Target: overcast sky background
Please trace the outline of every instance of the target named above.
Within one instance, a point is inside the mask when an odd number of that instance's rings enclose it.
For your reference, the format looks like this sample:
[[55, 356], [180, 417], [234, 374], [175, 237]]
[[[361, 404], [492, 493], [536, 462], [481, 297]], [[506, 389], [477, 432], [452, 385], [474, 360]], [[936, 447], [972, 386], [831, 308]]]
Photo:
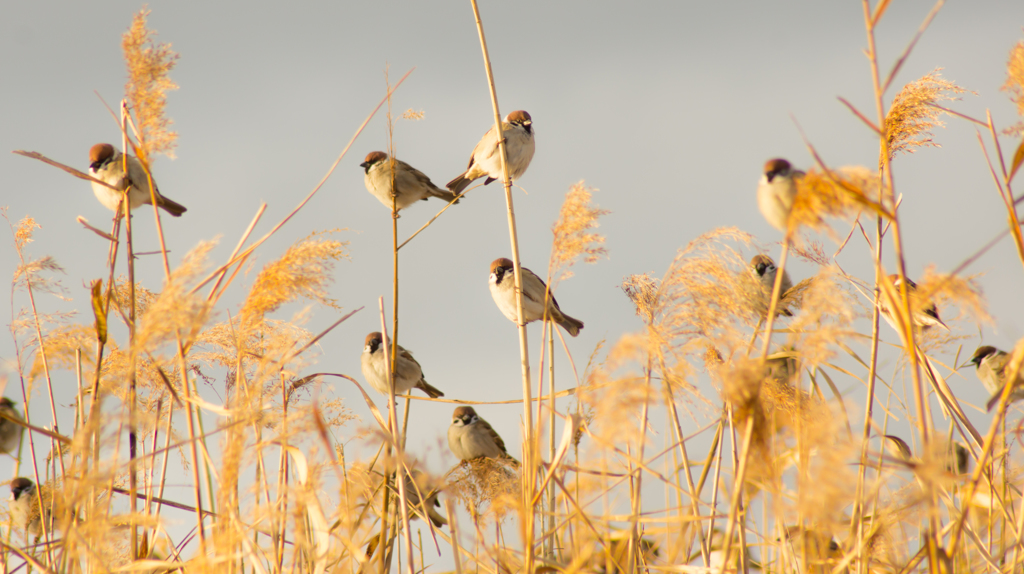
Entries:
[[[875, 119], [860, 2], [807, 1], [763, 4], [714, 2], [530, 2], [485, 2], [482, 7], [502, 114], [524, 108], [533, 116], [538, 150], [515, 196], [522, 262], [543, 275], [550, 254], [551, 227], [570, 184], [585, 179], [599, 206], [612, 212], [600, 221], [610, 256], [559, 285], [557, 295], [563, 309], [587, 325], [568, 345], [581, 369], [595, 346], [641, 327], [619, 285], [629, 273], [662, 274], [679, 248], [702, 233], [727, 225], [755, 234], [777, 259], [779, 235], [756, 210], [755, 189], [765, 159], [784, 156], [801, 168], [812, 165], [794, 118], [830, 165], [876, 165], [878, 139], [836, 100], [841, 95]], [[424, 120], [395, 124], [396, 154], [442, 185], [463, 170], [473, 146], [494, 121], [475, 26], [469, 2], [343, 3], [151, 2], [149, 25], [181, 55], [166, 110], [179, 134], [175, 160], [158, 157], [153, 170], [163, 194], [189, 207], [183, 218], [162, 218], [173, 265], [200, 240], [222, 238], [212, 260], [223, 263], [263, 201], [269, 206], [254, 235], [260, 237], [319, 182], [352, 134], [385, 92], [385, 68], [393, 81], [417, 68], [394, 97], [393, 111], [423, 110]], [[32, 256], [52, 255], [64, 268], [70, 303], [42, 297], [44, 310], [80, 311], [80, 321], [91, 322], [87, 283], [106, 274], [107, 243], [74, 222], [79, 215], [106, 229], [112, 215], [96, 201], [88, 184], [9, 150], [33, 150], [86, 171], [91, 144], [121, 141], [117, 127], [93, 91], [116, 108], [126, 77], [120, 42], [139, 3], [25, 2], [8, 4], [0, 29], [0, 152], [6, 191], [0, 201], [14, 222], [29, 214], [42, 226], [28, 250]], [[517, 400], [521, 390], [516, 330], [494, 307], [487, 288], [488, 263], [510, 253], [503, 194], [493, 185], [473, 191], [401, 252], [401, 344], [416, 354], [430, 382], [454, 399]], [[385, 115], [377, 115], [325, 185], [302, 211], [259, 251], [256, 270], [312, 231], [340, 228], [352, 259], [338, 264], [331, 293], [344, 310], [368, 307], [322, 340], [318, 370], [360, 375], [359, 358], [366, 332], [379, 329], [376, 298], [383, 295], [391, 312], [391, 215], [365, 189], [360, 164], [368, 151], [387, 148]], [[1006, 218], [971, 124], [952, 118], [934, 137], [942, 146], [899, 157], [894, 164], [910, 277], [934, 264], [940, 272], [954, 268], [1005, 227]], [[1009, 49], [1023, 37], [1024, 2], [952, 2], [943, 8], [898, 76], [887, 102], [901, 86], [940, 66], [944, 77], [976, 92], [951, 106], [980, 119], [989, 108], [998, 127], [1019, 121], [1002, 86]], [[1021, 264], [1008, 237], [967, 269], [979, 279], [997, 322], [980, 332], [966, 320], [953, 326], [965, 339], [962, 361], [983, 341], [1007, 350], [1024, 332]], [[440, 473], [455, 463], [444, 439], [452, 404], [415, 404], [409, 447]], [[885, 72], [933, 6], [928, 1], [894, 2], [877, 34]], [[479, 408], [518, 454], [520, 405]], [[398, 234], [406, 238], [442, 206], [434, 200], [404, 210]], [[845, 270], [870, 282], [874, 272], [862, 241], [840, 258]], [[961, 399], [981, 405], [987, 397], [970, 370], [950, 384]], [[367, 408], [353, 387], [331, 381], [323, 392], [344, 398], [366, 427]], [[150, 256], [136, 266], [139, 282], [159, 291], [164, 276], [158, 256]], [[137, 220], [136, 251], [158, 249], [148, 207]], [[217, 309], [235, 313], [254, 276], [242, 277]], [[11, 278], [18, 263], [12, 240], [0, 240], [0, 274]], [[849, 395], [850, 414], [860, 411], [864, 393], [859, 381], [837, 382]], [[306, 328], [317, 333], [341, 315], [318, 308]], [[0, 339], [5, 374], [15, 374], [11, 336]], [[55, 381], [71, 397], [75, 378], [61, 371]], [[797, 280], [815, 271], [795, 260], [789, 272]], [[531, 356], [536, 359], [541, 327], [530, 327]], [[44, 400], [32, 407], [37, 420], [50, 420]], [[891, 372], [898, 356], [883, 355], [881, 372]], [[975, 426], [987, 425], [988, 416], [969, 408]], [[698, 381], [705, 396], [718, 399], [708, 380]], [[897, 343], [895, 332], [882, 326], [883, 339]], [[73, 411], [65, 403], [61, 415], [69, 426]], [[28, 306], [24, 294], [16, 295], [14, 308]], [[884, 264], [894, 266], [889, 241]], [[1017, 143], [1003, 139], [1007, 156]], [[871, 333], [866, 318], [856, 327]]]

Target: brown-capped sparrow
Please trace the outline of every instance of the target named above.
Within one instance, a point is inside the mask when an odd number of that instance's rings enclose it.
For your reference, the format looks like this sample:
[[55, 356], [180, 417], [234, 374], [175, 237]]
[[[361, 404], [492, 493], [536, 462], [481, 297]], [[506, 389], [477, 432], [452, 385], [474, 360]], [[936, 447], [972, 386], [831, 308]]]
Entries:
[[[912, 323], [923, 331], [937, 325], [948, 332], [949, 328], [940, 320], [935, 304], [922, 299], [917, 290], [917, 284], [908, 278], [907, 283], [908, 294], [912, 312]], [[880, 314], [895, 331], [901, 332], [897, 325], [899, 323], [890, 310], [888, 298], [884, 291], [880, 299]], [[901, 281], [898, 274], [890, 274], [887, 279], [892, 285], [897, 297], [897, 305], [901, 305], [900, 287]]]
[[[455, 194], [450, 191], [441, 189], [434, 185], [426, 175], [401, 160], [394, 159], [397, 175], [394, 180], [398, 190], [397, 198], [397, 209], [402, 210], [419, 200], [425, 201], [432, 196], [449, 202], [455, 199]], [[374, 150], [367, 155], [364, 162], [359, 165], [365, 169], [365, 187], [373, 195], [388, 209], [392, 209], [392, 161], [386, 153]]]
[[[761, 287], [762, 298], [758, 300], [756, 305], [759, 315], [767, 316], [771, 296], [777, 276], [777, 268], [772, 258], [766, 255], [760, 254], [753, 256], [749, 264], [749, 268], [758, 280]], [[779, 301], [776, 306], [778, 315], [790, 317], [794, 314], [782, 304], [784, 296], [793, 286], [788, 273], [783, 271], [779, 294]]]
[[[530, 114], [521, 109], [508, 114], [502, 125], [502, 133], [506, 143], [507, 164], [510, 178], [515, 182], [523, 175], [531, 162], [535, 149], [535, 137]], [[493, 125], [475, 147], [473, 151], [466, 171], [448, 183], [446, 187], [456, 194], [460, 193], [476, 179], [487, 175], [484, 185], [502, 178], [501, 160], [496, 132]]]
[[[36, 484], [28, 478], [20, 477], [15, 479], [10, 483], [11, 495], [9, 508], [14, 525], [23, 529], [28, 534], [38, 537], [42, 534], [42, 524], [40, 518], [43, 514], [40, 511]], [[44, 487], [40, 492], [45, 511], [48, 532], [53, 532], [52, 513], [52, 496], [49, 489]]]
[[469, 406], [459, 406], [454, 411], [451, 425], [448, 430], [448, 441], [450, 449], [456, 457], [463, 461], [467, 461], [478, 458], [508, 459], [516, 460], [508, 454], [503, 440], [487, 421], [479, 417], [473, 408]]
[[[974, 353], [970, 362], [976, 366], [977, 376], [991, 395], [986, 408], [990, 411], [997, 405], [1010, 373], [1008, 371], [1011, 355], [991, 346], [980, 346]], [[1009, 397], [1007, 405], [1024, 398], [1024, 368], [1022, 368], [1013, 384], [1013, 389]]]
[[757, 193], [758, 206], [762, 214], [769, 223], [783, 233], [787, 232], [788, 220], [794, 201], [797, 189], [795, 178], [804, 176], [804, 172], [793, 169], [790, 163], [785, 159], [778, 158], [766, 161], [763, 174], [758, 184]]
[[[518, 324], [518, 310], [516, 302], [514, 270], [513, 262], [506, 258], [500, 258], [493, 261], [490, 266], [489, 287], [493, 299], [501, 312], [510, 320]], [[542, 319], [545, 313], [545, 299], [546, 285], [535, 273], [522, 267], [523, 311], [526, 323]], [[549, 295], [546, 308], [548, 318], [564, 328], [571, 336], [576, 337], [584, 326], [582, 322], [563, 313], [553, 295]]]
[[[14, 456], [20, 444], [24, 427], [13, 421], [15, 420], [20, 421], [24, 420], [15, 407], [14, 401], [7, 397], [3, 397], [0, 401], [0, 412], [7, 416], [0, 418], [0, 452]], [[9, 417], [14, 420], [10, 420], [5, 417]]]
[[[389, 377], [390, 365], [385, 363], [383, 344], [387, 344], [380, 332], [370, 332], [365, 339], [365, 345], [361, 357], [361, 367], [363, 375], [373, 388], [385, 396], [389, 395]], [[421, 367], [409, 352], [399, 345], [395, 384], [395, 394], [405, 393], [415, 388], [419, 389], [432, 398], [444, 397], [444, 393], [425, 382]], [[390, 360], [391, 345], [387, 342], [389, 355]]]
[[[89, 155], [90, 161], [89, 174], [95, 178], [105, 182], [121, 191], [130, 183], [131, 187], [128, 193], [129, 205], [132, 210], [143, 204], [151, 205], [149, 182], [146, 173], [138, 159], [132, 155], [127, 155], [128, 177], [125, 177], [123, 155], [110, 144], [98, 143], [91, 147]], [[116, 212], [123, 194], [108, 187], [93, 182], [92, 187], [96, 198], [107, 208]], [[173, 216], [179, 217], [187, 210], [184, 206], [161, 195], [159, 189], [154, 189], [157, 205]], [[156, 188], [155, 180], [152, 185]]]

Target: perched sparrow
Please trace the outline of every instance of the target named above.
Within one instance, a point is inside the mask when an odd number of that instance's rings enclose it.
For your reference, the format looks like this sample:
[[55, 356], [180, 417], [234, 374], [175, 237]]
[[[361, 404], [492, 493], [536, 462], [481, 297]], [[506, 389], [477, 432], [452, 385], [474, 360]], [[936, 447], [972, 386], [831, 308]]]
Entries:
[[[535, 141], [530, 113], [519, 109], [508, 114], [502, 125], [502, 132], [506, 142], [506, 150], [509, 175], [512, 180], [517, 180], [524, 174], [532, 159], [535, 149]], [[475, 180], [486, 175], [485, 185], [502, 178], [501, 162], [497, 137], [493, 126], [482, 138], [473, 151], [466, 171], [448, 183], [446, 187], [456, 194], [460, 193]]]
[[[439, 490], [430, 484], [430, 481], [426, 474], [414, 468], [410, 473], [405, 474], [406, 501], [412, 511], [410, 518], [413, 519], [421, 515], [425, 506], [427, 515], [436, 529], [448, 523], [447, 519], [434, 509], [441, 507], [438, 498]], [[421, 497], [425, 497], [425, 501], [421, 506]]]
[[[726, 559], [725, 555], [727, 547], [725, 543], [725, 532], [718, 528], [713, 528], [709, 534], [711, 538], [709, 558], [709, 572], [721, 572]], [[734, 533], [734, 541], [729, 552], [732, 566], [726, 569], [726, 572], [741, 572], [741, 548], [739, 542], [739, 533], [737, 529]], [[761, 570], [760, 564], [751, 559], [749, 548], [744, 548], [748, 565], [748, 570]], [[687, 561], [691, 563], [702, 557], [699, 551], [693, 553]]]
[[[388, 386], [390, 365], [385, 363], [383, 346], [384, 342], [382, 334], [378, 332], [372, 332], [365, 337], [365, 345], [361, 358], [361, 366], [363, 375], [373, 388], [386, 396], [389, 392]], [[407, 392], [414, 388], [418, 388], [432, 398], [444, 397], [444, 393], [428, 384], [424, 379], [421, 367], [408, 351], [399, 345], [395, 384], [395, 393], [399, 394]], [[390, 353], [390, 344], [387, 351]]]
[[[966, 474], [969, 470], [969, 454], [967, 448], [958, 442], [952, 441], [948, 444], [944, 454], [940, 454], [944, 459], [943, 465], [946, 471], [956, 475]], [[883, 446], [888, 454], [894, 459], [903, 463], [909, 468], [914, 469], [922, 464], [922, 460], [914, 457], [908, 444], [902, 439], [894, 435], [883, 435]]]
[[[834, 567], [842, 557], [842, 552], [840, 546], [830, 534], [818, 530], [806, 529], [800, 526], [791, 526], [786, 528], [784, 544], [784, 552], [787, 556], [788, 562], [795, 567], [794, 571], [800, 574], [827, 574], [833, 572]], [[843, 568], [840, 572], [846, 573], [849, 569]]]
[[[976, 350], [971, 359], [977, 368], [977, 376], [992, 396], [987, 404], [987, 408], [990, 412], [997, 404], [1009, 374], [1007, 368], [1011, 355], [990, 346], [981, 346]], [[1024, 369], [1021, 369], [1016, 380], [1013, 384], [1014, 388], [1008, 400], [1008, 405], [1024, 398]]]
[[[938, 315], [936, 306], [932, 303], [922, 300], [917, 291], [917, 284], [908, 278], [907, 283], [908, 291], [912, 312], [912, 321], [915, 326], [919, 327], [922, 331], [937, 325], [948, 331], [949, 329], [941, 320]], [[898, 332], [897, 320], [891, 313], [886, 301], [887, 297], [883, 296], [880, 300], [880, 315]], [[899, 294], [901, 282], [898, 274], [892, 274], [888, 277], [898, 298], [897, 305], [902, 298]]]
[[762, 214], [771, 225], [784, 233], [787, 231], [788, 218], [795, 199], [797, 187], [794, 178], [805, 175], [801, 171], [793, 170], [790, 163], [784, 159], [772, 159], [765, 164], [764, 173], [758, 185], [757, 193], [758, 205]]
[[[449, 202], [455, 199], [455, 193], [437, 188], [426, 175], [404, 162], [396, 159], [394, 163], [398, 172], [396, 180], [398, 189], [397, 204], [398, 211], [404, 209], [418, 200], [426, 201], [430, 197], [436, 197]], [[368, 154], [364, 162], [359, 165], [365, 169], [365, 186], [389, 211], [392, 207], [392, 178], [391, 161], [385, 152], [375, 151]]]
[[487, 458], [516, 460], [507, 453], [504, 442], [488, 422], [479, 417], [473, 408], [468, 406], [461, 406], [454, 409], [452, 423], [448, 430], [448, 441], [450, 449], [460, 460], [465, 461], [483, 457]]
[[[0, 418], [0, 452], [14, 456], [15, 451], [19, 447], [24, 427], [6, 418]], [[0, 413], [6, 416], [19, 421], [23, 421], [22, 417], [14, 407], [15, 403], [7, 397], [3, 397], [0, 401]]]
[[[777, 269], [773, 260], [767, 255], [758, 254], [750, 260], [749, 266], [761, 285], [764, 297], [756, 303], [760, 315], [767, 315], [770, 300], [777, 274]], [[783, 271], [779, 294], [779, 301], [777, 305], [777, 313], [789, 317], [793, 315], [783, 304], [782, 300], [784, 296], [792, 287], [792, 283], [787, 272]]]
[[[90, 150], [90, 165], [89, 174], [95, 178], [105, 182], [122, 191], [130, 182], [131, 188], [128, 194], [131, 210], [143, 204], [151, 205], [147, 176], [138, 159], [133, 156], [128, 155], [128, 178], [124, 177], [122, 153], [117, 151], [111, 144], [101, 143], [93, 146]], [[91, 183], [94, 193], [98, 200], [107, 208], [117, 212], [122, 193], [96, 183]], [[158, 189], [154, 191], [158, 206], [177, 218], [186, 211], [185, 207], [161, 195]]]
[[[42, 535], [42, 525], [40, 520], [39, 499], [37, 495], [37, 488], [34, 482], [27, 478], [21, 477], [13, 480], [10, 485], [12, 495], [10, 501], [9, 508], [14, 524], [24, 530], [28, 534], [38, 537]], [[52, 496], [47, 488], [42, 488], [41, 496], [44, 507], [46, 509], [47, 531], [52, 533], [51, 508]]]
[[[516, 301], [514, 271], [513, 262], [506, 258], [500, 258], [493, 261], [490, 267], [489, 286], [492, 297], [501, 312], [510, 320], [518, 324], [518, 311]], [[545, 311], [544, 305], [546, 285], [537, 275], [524, 267], [522, 271], [523, 292], [523, 310], [526, 323], [542, 319]], [[563, 313], [554, 297], [550, 294], [547, 309], [548, 318], [561, 326], [572, 336], [576, 337], [584, 326], [582, 322]]]

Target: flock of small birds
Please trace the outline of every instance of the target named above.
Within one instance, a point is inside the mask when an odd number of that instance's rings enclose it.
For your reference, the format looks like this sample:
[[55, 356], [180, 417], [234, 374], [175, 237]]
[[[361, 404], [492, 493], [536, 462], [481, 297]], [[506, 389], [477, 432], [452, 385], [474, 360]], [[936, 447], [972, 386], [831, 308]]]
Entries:
[[[390, 210], [402, 211], [417, 201], [438, 198], [456, 204], [474, 180], [485, 177], [484, 186], [503, 177], [497, 134], [493, 126], [474, 147], [466, 170], [440, 189], [425, 174], [404, 162], [377, 150], [369, 153], [362, 164], [366, 189]], [[126, 188], [130, 209], [152, 202], [176, 218], [187, 212], [185, 207], [161, 194], [136, 157], [124, 155], [110, 144], [100, 143], [90, 149], [89, 175], [109, 185], [91, 183], [95, 195], [102, 205], [117, 212]], [[368, 333], [361, 358], [361, 370], [368, 384], [385, 396], [419, 390], [434, 399], [445, 394], [425, 381], [421, 366], [409, 351], [398, 345], [394, 388], [389, 390], [389, 371], [385, 358], [391, 347], [381, 332]], [[488, 458], [519, 464], [508, 452], [500, 434], [469, 405], [455, 408], [448, 432], [449, 449], [461, 461]], [[771, 225], [785, 234], [788, 230], [788, 220], [797, 192], [797, 180], [804, 175], [784, 159], [768, 160], [757, 188], [757, 203], [762, 214]], [[522, 268], [524, 324], [547, 318], [575, 338], [583, 327], [582, 322], [564, 313], [538, 275]], [[535, 152], [535, 135], [531, 115], [521, 110], [507, 114], [502, 127], [507, 153], [508, 170], [512, 180], [518, 180], [526, 171]], [[23, 476], [12, 481], [10, 508], [13, 522], [27, 533], [38, 537], [42, 533], [40, 502], [48, 509], [51, 493]], [[1007, 383], [1010, 354], [989, 346], [980, 346], [970, 360], [977, 368], [977, 375], [992, 396], [987, 406], [990, 411], [997, 403]], [[493, 300], [504, 316], [517, 325], [520, 321], [515, 295], [513, 262], [500, 257], [490, 264], [489, 287]], [[14, 456], [21, 442], [24, 421], [11, 400], [5, 397], [0, 402], [0, 451]], [[913, 326], [921, 331], [936, 327], [948, 330], [934, 304], [920, 300], [916, 284], [908, 279], [906, 285], [911, 301]], [[753, 256], [748, 268], [770, 295], [779, 272], [772, 258], [763, 254]], [[905, 441], [887, 434], [886, 447], [904, 461], [913, 460]], [[899, 333], [898, 321], [884, 300], [879, 302], [880, 315]], [[1024, 398], [1024, 373], [1013, 381], [1010, 403]], [[437, 504], [435, 491], [426, 500], [430, 520], [438, 526], [447, 522], [431, 508]], [[780, 298], [794, 285], [784, 270], [780, 285]], [[835, 540], [814, 540], [826, 554], [834, 552]], [[725, 545], [721, 531], [716, 531], [713, 545], [717, 551]], [[898, 293], [902, 282], [897, 274], [887, 277]], [[792, 316], [792, 311], [780, 304], [776, 315]], [[949, 468], [962, 469], [960, 451]], [[808, 538], [806, 534], [787, 533], [787, 539]], [[418, 475], [406, 479], [420, 481]]]
[[[757, 191], [758, 206], [762, 214], [769, 223], [783, 233], [787, 232], [789, 215], [797, 193], [797, 181], [805, 173], [794, 169], [787, 160], [778, 158], [767, 161]], [[997, 405], [1010, 374], [1008, 370], [1010, 355], [991, 346], [979, 346], [973, 354], [970, 362], [976, 366], [978, 377], [991, 395], [987, 405], [989, 412]], [[914, 327], [923, 331], [935, 327], [948, 331], [948, 327], [940, 318], [935, 304], [921, 299], [916, 283], [908, 278], [906, 286], [912, 310], [911, 321]], [[750, 262], [751, 269], [769, 290], [774, 286], [777, 270], [773, 260], [766, 255], [757, 255]], [[898, 320], [890, 309], [885, 297], [880, 297], [879, 312], [890, 326], [899, 333]], [[1024, 368], [1012, 384], [1013, 390], [1009, 400], [1010, 404], [1024, 397]], [[896, 273], [886, 278], [898, 294], [902, 285], [902, 280]], [[785, 293], [793, 283], [784, 271], [780, 293]]]

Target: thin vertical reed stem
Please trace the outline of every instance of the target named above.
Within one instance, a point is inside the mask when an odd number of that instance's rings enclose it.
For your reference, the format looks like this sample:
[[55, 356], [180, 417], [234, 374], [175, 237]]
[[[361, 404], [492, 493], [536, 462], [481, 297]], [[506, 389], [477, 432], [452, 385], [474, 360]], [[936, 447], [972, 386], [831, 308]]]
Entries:
[[513, 263], [517, 306], [523, 393], [524, 420], [523, 463], [522, 475], [523, 483], [523, 509], [525, 518], [523, 526], [524, 571], [533, 572], [535, 559], [533, 549], [535, 534], [533, 507], [528, 502], [533, 500], [536, 475], [536, 467], [531, 404], [531, 385], [527, 333], [523, 310], [522, 272], [519, 253], [515, 214], [511, 191], [511, 182], [507, 162], [507, 153], [494, 79], [485, 35], [479, 11], [477, 0], [470, 0], [476, 22], [494, 114], [495, 128], [501, 162]]
[[[124, 198], [121, 203], [126, 227], [126, 250], [129, 290], [129, 348], [133, 348], [135, 338], [136, 316], [136, 301], [134, 267], [134, 259], [130, 197], [131, 186], [136, 184], [129, 178], [127, 122], [128, 111], [127, 100], [122, 99], [121, 104], [122, 144], [122, 167], [125, 180]], [[128, 423], [129, 439], [129, 459], [133, 461], [137, 458], [136, 410], [137, 374], [134, 352], [129, 367]], [[129, 485], [131, 513], [134, 517], [137, 512], [137, 492], [138, 488], [136, 466], [129, 468]], [[133, 559], [139, 559], [138, 531], [134, 518], [130, 525], [130, 537], [131, 555]]]
[[775, 279], [765, 324], [764, 340], [762, 349], [761, 358], [763, 361], [767, 356], [769, 351], [776, 311], [779, 302], [782, 280], [785, 273], [785, 269], [791, 237], [795, 230], [789, 229], [785, 235]]
[[[917, 412], [918, 429], [926, 452], [931, 448], [931, 421], [927, 411], [918, 358], [916, 351], [915, 332], [911, 311], [905, 261], [902, 245], [901, 227], [899, 221], [898, 208], [894, 208], [892, 214], [893, 243], [900, 283], [900, 303], [903, 307], [905, 324], [901, 330], [905, 331], [904, 343], [911, 362], [915, 408]], [[895, 194], [895, 183], [891, 164], [885, 106], [883, 100], [884, 94], [879, 74], [875, 33], [875, 21], [871, 14], [869, 0], [863, 0], [862, 4], [864, 13], [868, 44], [867, 53], [871, 68], [871, 72], [877, 116], [877, 124], [881, 129], [879, 151], [879, 167], [888, 189]], [[930, 488], [926, 496], [929, 501], [928, 515], [930, 524], [929, 534], [936, 543], [929, 548], [941, 547], [941, 532], [938, 527], [937, 506], [934, 489]], [[930, 569], [934, 572], [940, 567], [934, 556], [929, 552]]]

